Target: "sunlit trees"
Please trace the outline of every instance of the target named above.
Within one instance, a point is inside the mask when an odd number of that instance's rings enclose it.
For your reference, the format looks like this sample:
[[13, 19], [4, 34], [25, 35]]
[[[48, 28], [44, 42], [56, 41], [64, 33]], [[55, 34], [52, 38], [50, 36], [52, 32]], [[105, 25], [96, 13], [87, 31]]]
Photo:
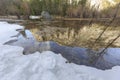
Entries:
[[[24, 18], [29, 18], [29, 15], [40, 15], [42, 11], [46, 11], [53, 15], [57, 15], [71, 17], [83, 18], [94, 17], [92, 16], [97, 17], [99, 13], [103, 17], [105, 17], [111, 15], [113, 14], [110, 12], [115, 12], [110, 10], [113, 10], [115, 6], [111, 7], [110, 7], [107, 9], [101, 10], [100, 12], [99, 7], [99, 5], [98, 4], [91, 6], [91, 1], [95, 1], [99, 3], [99, 2], [100, 1], [101, 1], [105, 2], [102, 0], [100, 0], [96, 1], [98, 0], [0, 0], [0, 15], [16, 15], [20, 20], [21, 16], [24, 16]], [[114, 0], [118, 3], [119, 3], [119, 0]], [[105, 3], [100, 3], [101, 4], [103, 5]], [[105, 0], [106, 3], [108, 1], [106, 0]], [[98, 5], [97, 7], [95, 6]]]

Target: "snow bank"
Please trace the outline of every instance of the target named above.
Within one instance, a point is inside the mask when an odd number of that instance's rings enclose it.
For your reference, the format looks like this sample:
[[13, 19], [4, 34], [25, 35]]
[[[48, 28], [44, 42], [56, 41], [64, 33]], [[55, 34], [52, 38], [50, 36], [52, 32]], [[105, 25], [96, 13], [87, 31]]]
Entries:
[[23, 29], [23, 27], [19, 25], [14, 24], [10, 24], [6, 22], [0, 22], [0, 45], [8, 41], [14, 39], [18, 39], [15, 37], [11, 37], [18, 34], [19, 32], [16, 31], [16, 29]]
[[100, 70], [93, 68], [85, 66], [73, 64], [74, 63], [66, 63], [66, 58], [65, 60], [62, 56], [49, 51], [43, 52], [41, 53], [37, 52], [33, 54], [27, 55], [23, 55], [23, 48], [14, 46], [3, 45], [3, 43], [12, 39], [14, 39], [10, 37], [19, 33], [15, 30], [17, 29], [21, 29], [24, 27], [17, 25], [13, 24], [9, 24], [5, 22], [0, 22], [0, 80], [119, 80], [120, 78], [119, 73], [120, 75], [120, 67], [118, 66], [114, 67], [110, 70], [105, 70], [107, 71]]
[[[54, 53], [49, 51], [43, 52], [40, 54], [39, 52], [33, 53], [35, 54], [26, 55], [22, 55], [21, 51], [23, 50], [19, 47], [5, 46], [1, 46], [0, 48], [3, 47], [2, 52], [0, 56], [0, 80], [119, 80], [120, 76], [119, 75], [120, 71], [120, 67], [114, 67], [113, 69], [104, 71], [89, 67], [66, 63], [66, 60], [60, 55], [58, 55]], [[8, 50], [7, 52], [6, 54], [6, 50]], [[8, 56], [7, 54], [8, 52]]]

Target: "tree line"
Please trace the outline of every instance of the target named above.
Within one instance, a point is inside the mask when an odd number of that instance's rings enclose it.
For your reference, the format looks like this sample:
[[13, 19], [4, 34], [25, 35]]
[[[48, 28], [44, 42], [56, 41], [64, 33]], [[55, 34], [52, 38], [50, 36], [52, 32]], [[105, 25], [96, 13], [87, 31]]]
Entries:
[[[108, 10], [104, 10], [101, 12], [99, 12], [96, 8], [95, 10], [93, 5], [93, 8], [90, 8], [90, 6], [87, 2], [89, 1], [87, 0], [0, 0], [0, 15], [16, 15], [19, 19], [21, 15], [25, 17], [26, 18], [28, 18], [30, 14], [31, 15], [40, 15], [42, 11], [47, 11], [51, 14], [53, 15], [57, 15], [71, 17], [83, 18], [98, 17], [108, 17], [112, 16], [114, 11], [110, 12], [108, 8]], [[111, 10], [114, 10], [114, 8], [111, 8]], [[72, 1], [72, 3], [69, 2]]]

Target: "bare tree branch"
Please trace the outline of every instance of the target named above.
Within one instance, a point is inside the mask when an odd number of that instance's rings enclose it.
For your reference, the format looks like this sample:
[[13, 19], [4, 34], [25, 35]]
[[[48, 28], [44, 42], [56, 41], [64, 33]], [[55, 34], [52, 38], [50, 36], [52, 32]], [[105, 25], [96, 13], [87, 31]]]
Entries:
[[119, 3], [116, 9], [116, 11], [112, 19], [106, 27], [98, 37], [95, 41], [94, 44], [98, 41], [107, 29], [113, 22], [115, 19], [119, 10], [120, 4], [120, 3]]
[[102, 51], [96, 54], [94, 54], [94, 57], [93, 55], [91, 63], [96, 64], [96, 63], [99, 59], [101, 57], [105, 54], [105, 50], [109, 49], [107, 48], [109, 47], [120, 37], [120, 33], [114, 40], [113, 38], [113, 41], [106, 46]]

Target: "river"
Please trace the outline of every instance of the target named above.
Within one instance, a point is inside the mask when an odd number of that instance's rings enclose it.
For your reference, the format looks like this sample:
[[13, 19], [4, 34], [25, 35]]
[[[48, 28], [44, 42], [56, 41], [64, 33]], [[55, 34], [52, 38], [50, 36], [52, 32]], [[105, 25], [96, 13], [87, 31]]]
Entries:
[[[76, 22], [71, 22], [53, 21], [50, 22], [46, 21], [40, 22], [42, 21], [30, 21], [20, 25], [22, 25], [26, 28], [24, 29], [26, 30], [22, 31], [17, 30], [21, 33], [15, 36], [19, 36], [17, 40], [10, 41], [4, 44], [14, 45], [15, 46], [20, 46], [24, 48], [23, 54], [27, 55], [33, 53], [37, 51], [41, 52], [46, 51], [52, 51], [58, 54], [60, 54], [68, 60], [66, 63], [75, 63], [81, 65], [85, 65], [95, 67], [101, 69], [109, 69], [116, 65], [120, 65], [120, 58], [115, 56], [120, 54], [119, 43], [119, 39], [113, 44], [109, 47], [112, 47], [107, 49], [104, 51], [105, 54], [97, 59], [94, 59], [94, 54], [96, 54], [102, 51], [105, 46], [106, 48], [106, 46], [110, 40], [114, 39], [119, 32], [120, 31], [116, 29], [112, 29], [112, 27], [110, 27], [99, 41], [95, 45], [94, 42], [98, 36], [103, 30], [105, 26], [98, 24], [89, 25], [89, 24], [84, 25], [84, 22], [81, 22], [82, 23], [74, 21]], [[116, 47], [118, 48], [115, 48]], [[116, 51], [118, 52], [115, 52]], [[113, 55], [114, 54], [116, 55]]]

